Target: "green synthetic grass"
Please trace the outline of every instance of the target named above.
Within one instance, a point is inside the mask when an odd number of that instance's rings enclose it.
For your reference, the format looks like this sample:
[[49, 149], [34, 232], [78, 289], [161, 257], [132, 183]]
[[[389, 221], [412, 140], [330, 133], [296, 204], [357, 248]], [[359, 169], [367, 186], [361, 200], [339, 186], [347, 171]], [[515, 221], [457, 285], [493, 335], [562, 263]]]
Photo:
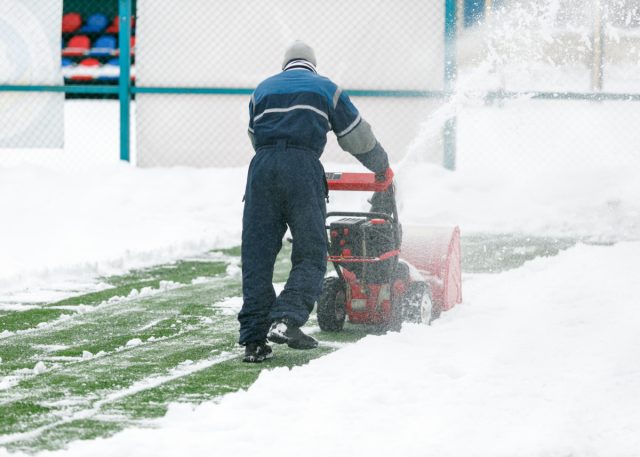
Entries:
[[[108, 436], [130, 426], [145, 426], [145, 421], [164, 415], [171, 402], [199, 403], [250, 386], [264, 368], [301, 365], [374, 332], [375, 329], [348, 325], [342, 333], [315, 333], [322, 347], [311, 351], [295, 351], [277, 345], [274, 359], [262, 364], [245, 364], [241, 362], [242, 349], [237, 345], [238, 327], [235, 311], [221, 306], [229, 298], [242, 296], [240, 279], [226, 271], [239, 265], [239, 247], [210, 253], [202, 258], [131, 272], [125, 275], [101, 279], [110, 287], [51, 303], [35, 304], [33, 309], [0, 314], [0, 334], [6, 331], [0, 343], [0, 445], [10, 450], [33, 452], [45, 449], [60, 449], [73, 440]], [[462, 237], [463, 270], [467, 272], [491, 272], [519, 266], [526, 260], [542, 255], [554, 255], [574, 241], [505, 236]], [[273, 282], [283, 283], [288, 276], [290, 248], [287, 244], [278, 258]], [[309, 325], [316, 325], [314, 313]]]
[[[227, 275], [227, 266], [239, 264], [239, 248], [233, 248], [201, 259], [132, 272], [125, 275], [102, 279], [110, 288], [39, 305], [35, 308], [0, 315], [0, 330], [14, 333], [0, 339], [0, 445], [12, 450], [32, 452], [45, 449], [58, 449], [73, 440], [107, 436], [125, 428], [165, 414], [170, 402], [201, 402], [252, 385], [262, 368], [300, 365], [335, 349], [327, 345], [312, 351], [295, 351], [278, 346], [274, 359], [260, 366], [241, 363], [242, 349], [237, 345], [238, 327], [235, 313], [216, 306], [227, 298], [241, 296], [240, 278]], [[286, 245], [277, 261], [274, 282], [284, 282], [288, 276], [290, 248]], [[353, 341], [366, 334], [356, 330], [344, 334], [340, 340]], [[45, 364], [42, 373], [33, 370], [39, 362]], [[322, 340], [331, 334], [318, 336]]]

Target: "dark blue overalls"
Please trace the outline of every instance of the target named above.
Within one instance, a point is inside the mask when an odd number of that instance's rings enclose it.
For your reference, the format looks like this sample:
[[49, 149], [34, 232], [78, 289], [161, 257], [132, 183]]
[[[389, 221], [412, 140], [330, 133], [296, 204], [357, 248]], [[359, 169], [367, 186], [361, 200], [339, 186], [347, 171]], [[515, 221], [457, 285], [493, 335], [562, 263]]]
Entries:
[[[325, 227], [327, 187], [323, 168], [319, 160], [325, 146], [327, 132], [334, 130], [337, 136], [346, 135], [360, 123], [360, 115], [349, 99], [334, 83], [311, 70], [294, 67], [263, 81], [256, 89], [251, 98], [249, 132], [256, 152], [248, 171], [243, 218], [242, 247], [242, 272], [244, 304], [238, 316], [240, 324], [240, 344], [265, 340], [271, 321], [284, 318], [299, 327], [305, 324], [321, 290], [326, 268], [327, 236]], [[292, 267], [289, 278], [282, 293], [277, 298], [272, 283], [273, 267], [288, 225], [293, 238]]]

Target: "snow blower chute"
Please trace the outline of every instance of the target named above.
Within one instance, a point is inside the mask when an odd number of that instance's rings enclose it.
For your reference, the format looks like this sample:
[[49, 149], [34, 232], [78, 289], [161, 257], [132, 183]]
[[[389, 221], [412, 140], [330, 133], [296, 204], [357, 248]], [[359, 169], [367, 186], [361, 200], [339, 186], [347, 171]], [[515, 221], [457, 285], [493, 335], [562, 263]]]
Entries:
[[317, 303], [317, 315], [320, 328], [325, 331], [341, 331], [347, 316], [351, 323], [376, 325], [388, 330], [399, 330], [403, 322], [428, 323], [461, 301], [460, 235], [458, 227], [449, 228], [435, 227], [402, 227], [399, 221], [392, 175], [388, 175], [383, 182], [371, 173], [326, 173], [330, 191], [365, 191], [374, 192], [369, 212], [354, 212], [336, 211], [327, 213], [327, 229], [329, 233], [329, 247], [328, 260], [333, 263], [338, 276], [325, 278], [322, 293]]

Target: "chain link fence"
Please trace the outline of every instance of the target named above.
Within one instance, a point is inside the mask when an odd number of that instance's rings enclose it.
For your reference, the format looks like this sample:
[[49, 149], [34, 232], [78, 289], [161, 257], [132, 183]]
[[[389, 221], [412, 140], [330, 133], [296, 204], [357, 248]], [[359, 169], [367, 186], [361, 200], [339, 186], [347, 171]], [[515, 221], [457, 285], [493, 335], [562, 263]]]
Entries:
[[491, 169], [514, 175], [555, 170], [559, 173], [586, 173], [611, 167], [638, 167], [640, 163], [640, 78], [637, 69], [640, 62], [640, 2], [617, 0], [561, 1], [539, 0], [528, 2], [504, 0], [495, 4], [478, 24], [459, 31], [457, 45], [459, 74], [453, 112], [457, 117], [457, 170]]
[[[61, 0], [48, 3], [49, 8], [39, 8], [34, 0], [21, 1], [7, 0], [0, 3], [0, 84], [62, 84], [62, 78], [57, 74], [60, 36], [55, 32], [61, 20]], [[0, 102], [0, 148], [11, 147], [22, 148], [61, 147], [63, 142], [62, 117], [63, 98], [60, 94], [30, 93], [3, 93]]]
[[[140, 0], [137, 7], [139, 40], [137, 55], [137, 89], [182, 87], [187, 93], [175, 94], [138, 92], [136, 96], [137, 114], [137, 158], [140, 166], [168, 165], [235, 166], [247, 164], [253, 153], [247, 135], [249, 97], [252, 90], [261, 80], [280, 71], [285, 47], [297, 38], [308, 42], [316, 51], [319, 73], [328, 76], [350, 93], [365, 118], [369, 119], [381, 141], [394, 157], [399, 158], [417, 131], [419, 121], [434, 104], [433, 100], [415, 94], [430, 91], [442, 91], [444, 84], [444, 3], [438, 0], [413, 0], [400, 3], [386, 0], [325, 1], [297, 0], [248, 1], [222, 0], [214, 3], [194, 0], [183, 2]], [[333, 139], [326, 149], [325, 160], [341, 160], [344, 156]], [[207, 95], [188, 93], [207, 88], [212, 89]]]
[[[120, 128], [117, 90], [119, 73], [119, 35], [118, 0], [3, 0], [0, 4], [0, 165], [8, 166], [33, 163], [72, 170], [118, 162]], [[135, 55], [133, 58], [133, 75], [135, 75]]]
[[[132, 66], [133, 96], [132, 161], [139, 166], [245, 166], [253, 154], [246, 133], [250, 92], [261, 80], [279, 71], [284, 48], [295, 39], [307, 40], [316, 50], [319, 71], [346, 89], [396, 163], [443, 162], [443, 128], [455, 125], [456, 167], [461, 170], [490, 166], [510, 173], [537, 168], [570, 168], [616, 164], [636, 167], [638, 160], [640, 101], [640, 0], [535, 0], [528, 2], [511, 0], [475, 1], [473, 14], [465, 15], [466, 1], [457, 1], [459, 25], [456, 39], [457, 77], [454, 94], [446, 93], [444, 23], [446, 1], [435, 0], [324, 2], [286, 0], [204, 1], [139, 0], [133, 3]], [[65, 86], [72, 92], [19, 92], [0, 89], [0, 164], [48, 161], [66, 168], [118, 161], [120, 129], [117, 95], [119, 42], [117, 0], [5, 0], [0, 6], [0, 85]], [[330, 137], [323, 161], [350, 161]]]

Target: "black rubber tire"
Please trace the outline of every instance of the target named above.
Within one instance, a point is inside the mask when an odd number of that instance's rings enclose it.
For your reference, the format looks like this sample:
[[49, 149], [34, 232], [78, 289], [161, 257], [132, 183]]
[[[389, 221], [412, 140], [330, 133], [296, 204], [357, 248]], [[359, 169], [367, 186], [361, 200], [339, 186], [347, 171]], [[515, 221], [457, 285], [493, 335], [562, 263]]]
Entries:
[[[393, 293], [392, 298], [392, 307], [390, 321], [383, 325], [383, 330], [388, 331], [397, 332], [401, 331], [404, 313], [404, 304], [401, 296], [397, 296]], [[400, 261], [396, 265], [393, 277], [392, 284], [397, 280], [401, 280], [408, 283], [410, 274], [408, 266], [404, 262]]]
[[[421, 282], [413, 282], [403, 297], [403, 321], [413, 323], [424, 323], [429, 324], [433, 319], [434, 307], [430, 289], [427, 283]], [[423, 316], [423, 310], [422, 308], [426, 303], [429, 315]]]
[[317, 317], [320, 328], [324, 331], [340, 331], [343, 329], [346, 316], [346, 312], [345, 308], [346, 302], [346, 293], [345, 284], [340, 278], [334, 277], [328, 277], [324, 279], [322, 292], [317, 302]]

